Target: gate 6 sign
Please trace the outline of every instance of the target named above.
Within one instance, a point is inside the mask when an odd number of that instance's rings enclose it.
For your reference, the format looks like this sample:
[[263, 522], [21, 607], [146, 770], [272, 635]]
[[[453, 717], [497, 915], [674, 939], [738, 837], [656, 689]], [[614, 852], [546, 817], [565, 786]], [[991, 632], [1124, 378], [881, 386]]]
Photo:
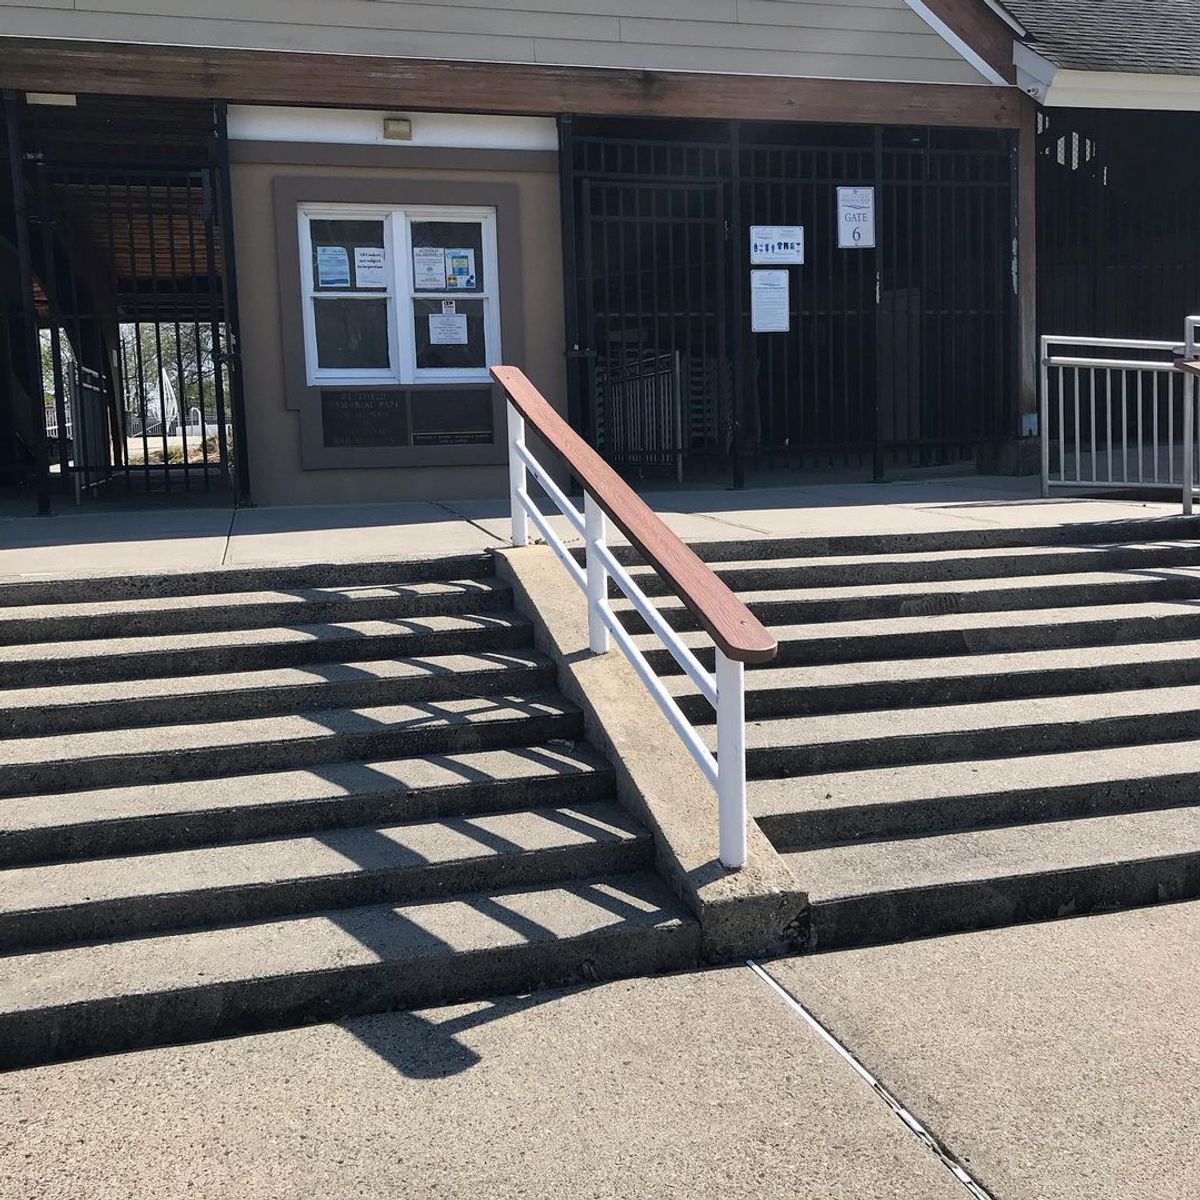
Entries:
[[875, 212], [875, 189], [871, 187], [837, 187], [838, 248], [869, 249], [876, 247]]

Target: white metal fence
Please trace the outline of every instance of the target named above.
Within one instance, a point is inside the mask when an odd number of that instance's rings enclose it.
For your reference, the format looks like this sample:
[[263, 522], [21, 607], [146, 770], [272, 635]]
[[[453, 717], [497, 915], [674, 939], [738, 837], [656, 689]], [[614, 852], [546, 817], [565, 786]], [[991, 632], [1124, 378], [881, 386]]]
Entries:
[[1183, 342], [1056, 335], [1041, 338], [1040, 432], [1043, 496], [1059, 488], [1108, 490], [1180, 487], [1184, 511], [1191, 513], [1196, 449], [1195, 378], [1177, 369], [1180, 359], [1196, 359], [1200, 316], [1187, 319]]

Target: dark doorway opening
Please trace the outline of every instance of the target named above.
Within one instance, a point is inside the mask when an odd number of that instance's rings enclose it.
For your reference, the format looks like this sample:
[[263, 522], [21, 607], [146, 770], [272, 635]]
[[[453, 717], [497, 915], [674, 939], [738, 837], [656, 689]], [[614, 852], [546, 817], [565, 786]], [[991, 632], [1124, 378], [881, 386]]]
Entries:
[[[981, 449], [1011, 436], [1016, 412], [1014, 138], [1009, 132], [760, 123], [575, 118], [561, 123], [571, 417], [597, 448], [625, 472], [646, 479], [727, 482], [778, 471], [867, 471], [880, 478], [888, 468], [970, 464]], [[804, 226], [805, 262], [789, 268], [788, 332], [751, 332], [749, 230], [757, 226]], [[838, 187], [874, 188], [876, 247], [838, 246]]]

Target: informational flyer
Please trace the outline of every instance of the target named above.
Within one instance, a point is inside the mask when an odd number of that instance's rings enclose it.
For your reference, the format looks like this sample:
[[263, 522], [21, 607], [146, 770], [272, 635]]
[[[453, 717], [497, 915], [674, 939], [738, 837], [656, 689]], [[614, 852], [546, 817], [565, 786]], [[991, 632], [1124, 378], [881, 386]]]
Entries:
[[454, 301], [443, 301], [441, 313], [433, 313], [429, 315], [429, 339], [431, 345], [468, 345], [467, 315], [457, 313]]
[[805, 260], [805, 247], [804, 228], [799, 226], [750, 226], [750, 260], [752, 265], [803, 265]]
[[476, 285], [475, 252], [472, 248], [446, 248], [445, 256], [446, 287], [453, 289], [474, 289]]
[[381, 247], [354, 247], [355, 279], [357, 288], [387, 288], [385, 250]]
[[444, 290], [447, 284], [446, 253], [442, 247], [413, 247], [413, 258], [414, 286], [416, 290]]
[[338, 245], [317, 245], [316, 250], [317, 278], [317, 287], [324, 288], [351, 287], [349, 256], [345, 247]]
[[788, 332], [790, 327], [790, 304], [789, 273], [785, 270], [752, 270], [750, 274], [751, 290], [751, 317], [752, 333]]

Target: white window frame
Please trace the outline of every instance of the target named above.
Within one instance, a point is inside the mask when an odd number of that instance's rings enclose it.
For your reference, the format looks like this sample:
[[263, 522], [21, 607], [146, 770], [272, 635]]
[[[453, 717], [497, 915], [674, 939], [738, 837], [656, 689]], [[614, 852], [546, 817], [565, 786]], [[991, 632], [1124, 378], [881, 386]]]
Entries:
[[[490, 383], [490, 367], [502, 361], [496, 213], [495, 208], [429, 205], [406, 207], [323, 203], [298, 205], [303, 325], [307, 381], [310, 386], [346, 384]], [[387, 291], [361, 292], [351, 288], [316, 288], [310, 222], [314, 220], [383, 220], [384, 246], [391, 273]], [[389, 361], [388, 368], [324, 368], [318, 367], [314, 301], [327, 298], [387, 300]], [[411, 225], [413, 221], [459, 222], [481, 226], [484, 288], [477, 291], [414, 291]], [[469, 300], [483, 302], [485, 364], [477, 368], [417, 368], [414, 301]]]

